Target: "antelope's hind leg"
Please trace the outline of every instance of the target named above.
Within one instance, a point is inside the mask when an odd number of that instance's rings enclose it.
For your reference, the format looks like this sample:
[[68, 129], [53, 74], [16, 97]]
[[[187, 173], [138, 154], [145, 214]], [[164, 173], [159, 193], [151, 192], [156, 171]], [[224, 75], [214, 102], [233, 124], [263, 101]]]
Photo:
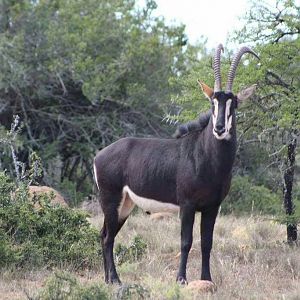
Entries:
[[127, 219], [134, 206], [131, 199], [121, 193], [115, 194], [101, 194], [101, 204], [104, 215], [104, 222], [102, 230], [101, 228], [100, 236], [103, 255], [103, 260], [105, 272], [105, 283], [115, 283], [122, 284], [117, 273], [114, 261], [113, 250], [115, 237]]

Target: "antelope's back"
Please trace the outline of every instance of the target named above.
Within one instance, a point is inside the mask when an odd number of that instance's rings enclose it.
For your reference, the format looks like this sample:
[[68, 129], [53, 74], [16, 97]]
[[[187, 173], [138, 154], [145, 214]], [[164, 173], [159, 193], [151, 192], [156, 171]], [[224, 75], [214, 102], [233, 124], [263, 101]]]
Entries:
[[178, 162], [180, 153], [177, 139], [132, 138], [124, 138], [117, 141], [98, 152], [94, 160], [94, 169], [96, 180], [98, 187], [110, 190], [117, 189], [121, 190], [126, 184], [135, 192], [144, 196], [151, 194], [156, 190], [155, 194], [161, 193], [161, 186], [172, 185], [172, 189], [176, 183], [176, 175]]

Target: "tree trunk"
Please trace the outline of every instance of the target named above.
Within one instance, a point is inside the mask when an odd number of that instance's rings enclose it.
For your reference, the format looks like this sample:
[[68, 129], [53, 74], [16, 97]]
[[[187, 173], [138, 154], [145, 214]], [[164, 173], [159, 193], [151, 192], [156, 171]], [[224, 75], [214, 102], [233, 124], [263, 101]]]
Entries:
[[0, 32], [3, 33], [4, 33], [10, 29], [10, 22], [9, 9], [9, 5], [6, 0], [0, 0]]
[[297, 141], [294, 137], [288, 146], [287, 157], [287, 167], [284, 173], [284, 183], [283, 194], [284, 206], [286, 214], [288, 218], [287, 225], [287, 241], [291, 244], [297, 240], [297, 224], [292, 221], [289, 217], [293, 215], [295, 211], [295, 207], [293, 203], [292, 192], [294, 176], [295, 162], [296, 149]]

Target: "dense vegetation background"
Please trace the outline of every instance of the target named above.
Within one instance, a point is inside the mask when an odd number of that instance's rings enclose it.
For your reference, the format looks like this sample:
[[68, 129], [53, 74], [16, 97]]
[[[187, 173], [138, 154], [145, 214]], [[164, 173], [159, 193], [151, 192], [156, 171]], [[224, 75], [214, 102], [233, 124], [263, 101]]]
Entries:
[[[24, 126], [17, 143], [18, 158], [28, 166], [30, 153], [35, 150], [43, 161], [43, 175], [40, 182], [60, 188], [73, 189], [77, 192], [92, 193], [92, 160], [97, 150], [125, 135], [146, 135], [168, 136], [166, 124], [161, 121], [170, 99], [170, 93], [178, 90], [169, 85], [169, 78], [183, 72], [185, 65], [183, 51], [186, 41], [183, 27], [167, 27], [162, 19], [152, 18], [151, 13], [156, 6], [154, 1], [149, 1], [144, 9], [138, 11], [134, 9], [136, 1], [103, 1], [91, 0], [87, 1], [1, 1], [0, 48], [1, 74], [0, 83], [1, 105], [0, 113], [2, 130], [10, 128], [14, 115], [19, 115]], [[1, 147], [1, 168], [13, 173], [13, 167], [6, 147]]]

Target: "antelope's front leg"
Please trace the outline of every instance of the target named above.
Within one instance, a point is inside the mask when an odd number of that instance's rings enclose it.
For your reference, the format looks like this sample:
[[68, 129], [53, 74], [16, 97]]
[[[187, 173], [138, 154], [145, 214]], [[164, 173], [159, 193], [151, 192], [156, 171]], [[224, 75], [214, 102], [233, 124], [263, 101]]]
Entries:
[[202, 265], [201, 280], [205, 280], [212, 281], [211, 277], [210, 268], [210, 253], [212, 248], [213, 238], [213, 234], [214, 226], [219, 207], [214, 207], [210, 209], [202, 212], [201, 221], [201, 243], [202, 261]]
[[180, 208], [181, 228], [181, 254], [179, 270], [177, 276], [176, 281], [181, 284], [187, 284], [186, 273], [186, 268], [188, 256], [190, 250], [192, 245], [193, 239], [193, 227], [195, 215], [195, 210], [193, 207], [189, 206], [185, 206]]

